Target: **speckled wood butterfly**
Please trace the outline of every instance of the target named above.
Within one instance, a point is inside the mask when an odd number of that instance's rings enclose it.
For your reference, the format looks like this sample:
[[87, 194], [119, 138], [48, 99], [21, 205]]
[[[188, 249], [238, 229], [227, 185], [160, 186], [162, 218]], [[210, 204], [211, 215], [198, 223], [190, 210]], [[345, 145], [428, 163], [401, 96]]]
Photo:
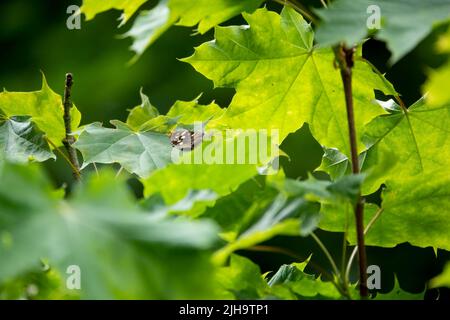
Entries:
[[185, 129], [180, 129], [171, 133], [170, 137], [170, 141], [173, 147], [175, 147], [183, 151], [189, 151], [194, 149], [198, 145], [202, 142], [203, 136], [203, 132], [196, 132]]

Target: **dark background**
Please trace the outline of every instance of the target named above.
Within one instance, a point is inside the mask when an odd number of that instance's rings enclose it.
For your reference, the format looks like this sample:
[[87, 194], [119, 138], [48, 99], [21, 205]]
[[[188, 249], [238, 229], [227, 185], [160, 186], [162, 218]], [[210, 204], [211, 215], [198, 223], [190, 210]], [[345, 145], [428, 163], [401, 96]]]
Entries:
[[[234, 92], [230, 89], [213, 89], [212, 83], [188, 65], [176, 60], [193, 54], [193, 48], [212, 38], [212, 31], [202, 36], [192, 36], [192, 28], [174, 27], [151, 46], [134, 65], [127, 64], [135, 54], [128, 50], [132, 39], [118, 39], [118, 35], [125, 33], [131, 24], [117, 30], [119, 11], [110, 11], [99, 15], [91, 22], [82, 21], [82, 30], [70, 30], [66, 29], [67, 7], [72, 4], [80, 5], [82, 1], [40, 0], [2, 0], [0, 6], [0, 88], [4, 87], [9, 91], [30, 91], [39, 90], [41, 86], [41, 70], [45, 73], [50, 87], [58, 93], [63, 94], [65, 72], [73, 72], [75, 81], [72, 98], [83, 115], [82, 124], [99, 121], [107, 125], [110, 119], [125, 119], [128, 109], [140, 104], [139, 91], [140, 87], [150, 97], [150, 101], [163, 113], [177, 100], [190, 100], [203, 93], [201, 102], [207, 103], [215, 99], [223, 108], [228, 105]], [[368, 247], [368, 263], [380, 265], [382, 272], [382, 292], [389, 292], [393, 286], [395, 273], [403, 289], [412, 292], [422, 292], [427, 280], [441, 272], [444, 262], [450, 259], [450, 253], [439, 249], [437, 258], [432, 248], [417, 248], [405, 243], [392, 249]], [[434, 53], [434, 44], [442, 26], [427, 38], [412, 52], [391, 68], [387, 63], [390, 54], [383, 43], [371, 40], [364, 45], [364, 56], [378, 67], [396, 87], [408, 105], [418, 99], [429, 68], [438, 66], [444, 59]], [[312, 138], [307, 125], [287, 138], [281, 147], [290, 155], [291, 161], [283, 160], [287, 175], [294, 178], [303, 177], [320, 164], [322, 153], [321, 146]], [[328, 269], [328, 263], [313, 241], [306, 239], [279, 237], [270, 241], [270, 245], [287, 247], [301, 257], [306, 258], [313, 251], [312, 263]], [[246, 251], [240, 253], [249, 256], [259, 263], [263, 272], [277, 270], [280, 264], [292, 262], [292, 258], [279, 254]], [[46, 164], [48, 171], [58, 186], [71, 179], [71, 174], [65, 163], [59, 161]], [[336, 233], [319, 232], [318, 234], [330, 251], [340, 255], [343, 235]], [[432, 290], [427, 293], [427, 298], [437, 298], [438, 290]], [[441, 297], [450, 297], [449, 290], [440, 290]], [[238, 24], [242, 22], [241, 18], [236, 18], [226, 24]], [[136, 193], [140, 192], [140, 185], [132, 180]], [[269, 3], [268, 8], [279, 10], [280, 6]]]

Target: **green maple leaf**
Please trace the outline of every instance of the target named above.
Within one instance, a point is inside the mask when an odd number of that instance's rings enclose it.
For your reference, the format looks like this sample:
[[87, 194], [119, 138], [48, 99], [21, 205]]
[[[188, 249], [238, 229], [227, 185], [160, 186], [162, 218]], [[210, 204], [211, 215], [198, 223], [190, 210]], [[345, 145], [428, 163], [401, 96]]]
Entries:
[[307, 299], [341, 299], [342, 296], [331, 282], [327, 282], [310, 274], [305, 273], [304, 269], [309, 262], [309, 260], [302, 263], [295, 263], [288, 265], [282, 265], [276, 273], [267, 281], [267, 274], [262, 275], [259, 266], [248, 259], [235, 254], [232, 254], [227, 265], [219, 269], [217, 273], [219, 289], [223, 296], [229, 299], [281, 299], [294, 300], [298, 299], [302, 300]]
[[387, 293], [379, 293], [375, 296], [374, 300], [424, 300], [425, 290], [423, 292], [419, 293], [410, 293], [403, 290], [400, 286], [397, 278], [395, 275], [394, 283], [394, 287], [391, 292]]
[[272, 294], [284, 296], [289, 299], [291, 299], [291, 295], [297, 299], [342, 299], [342, 294], [338, 291], [333, 283], [328, 281], [324, 281], [319, 277], [318, 279], [313, 275], [308, 274], [304, 272], [304, 269], [308, 263], [308, 261], [301, 263], [295, 263], [288, 265], [282, 265], [276, 273], [272, 277], [268, 283], [271, 287]]
[[[0, 109], [7, 117], [20, 116], [30, 116], [32, 120], [51, 142], [57, 146], [62, 146], [62, 142], [65, 137], [65, 128], [63, 119], [64, 111], [61, 96], [51, 90], [47, 83], [43, 74], [42, 83], [42, 90], [33, 92], [13, 92], [3, 91], [0, 95]], [[73, 107], [71, 111], [72, 126], [72, 130], [76, 130], [80, 123], [81, 115], [77, 108]]]
[[247, 181], [239, 186], [239, 188], [232, 193], [218, 199], [215, 205], [206, 209], [202, 216], [213, 220], [221, 226], [223, 237], [231, 241], [239, 234], [245, 231], [251, 224], [257, 215], [272, 202], [278, 192], [275, 188], [268, 187], [263, 177], [257, 177]]
[[203, 34], [215, 26], [244, 12], [251, 12], [260, 6], [263, 0], [199, 0], [195, 1], [187, 0], [161, 0], [153, 9], [146, 11], [142, 11], [134, 23], [133, 26], [124, 36], [133, 38], [133, 44], [131, 48], [138, 56], [160, 36], [174, 24], [184, 26], [192, 27], [198, 25], [198, 32]]
[[[315, 138], [323, 145], [337, 148], [345, 154], [350, 154], [349, 148], [346, 110], [341, 77], [339, 71], [333, 67], [334, 54], [331, 48], [318, 48], [313, 45], [314, 35], [312, 29], [301, 16], [292, 9], [286, 7], [280, 15], [265, 9], [259, 9], [253, 14], [243, 14], [250, 26], [217, 27], [215, 31], [215, 40], [204, 44], [197, 48], [194, 55], [184, 60], [194, 66], [196, 70], [214, 81], [215, 87], [236, 87], [236, 93], [225, 115], [217, 121], [224, 125], [232, 128], [279, 129], [281, 141], [290, 133], [300, 128], [307, 121]], [[373, 103], [375, 89], [381, 90], [388, 94], [395, 94], [393, 87], [383, 78], [373, 72], [371, 67], [358, 58], [354, 70], [354, 90], [356, 127], [359, 132], [372, 119], [384, 111]], [[359, 141], [360, 151], [365, 146]]]
[[[316, 180], [312, 178], [305, 181], [299, 181], [287, 179], [280, 175], [268, 178], [268, 186], [276, 187], [280, 193], [273, 195], [269, 188], [264, 194], [273, 196], [250, 205], [243, 202], [235, 205], [247, 210], [242, 214], [243, 218], [240, 226], [233, 226], [233, 229], [229, 229], [225, 237], [229, 242], [226, 246], [217, 251], [214, 258], [217, 263], [223, 262], [234, 251], [251, 247], [268, 240], [278, 235], [299, 236], [309, 236], [317, 227], [320, 220], [320, 209], [319, 200], [334, 203], [349, 202], [354, 203], [355, 199], [358, 194], [362, 180], [362, 176], [348, 176], [335, 182]], [[224, 221], [219, 214], [211, 215], [211, 210], [207, 210], [206, 216]], [[233, 198], [223, 200], [228, 202], [239, 201], [239, 195]], [[229, 212], [225, 211], [221, 215], [225, 215]]]
[[184, 26], [194, 26], [198, 24], [198, 31], [203, 34], [215, 26], [243, 12], [251, 12], [260, 6], [263, 0], [216, 0], [212, 2], [208, 0], [199, 0], [195, 2], [187, 0], [169, 0], [169, 6], [174, 14], [172, 15], [179, 17], [177, 23], [178, 24]]
[[311, 203], [302, 199], [289, 199], [285, 196], [280, 194], [261, 212], [254, 213], [256, 220], [245, 230], [239, 234], [235, 234], [234, 238], [225, 246], [216, 252], [214, 256], [214, 261], [219, 264], [223, 263], [230, 254], [238, 250], [249, 248], [268, 240], [278, 235], [296, 236], [300, 234], [303, 219], [310, 219], [318, 221], [317, 217], [319, 210], [318, 204]]
[[191, 101], [177, 101], [171, 108], [168, 112], [166, 116], [173, 118], [177, 118], [178, 122], [185, 124], [192, 124], [200, 122], [208, 122], [214, 119], [218, 119], [224, 114], [225, 110], [215, 103], [214, 102], [208, 105], [200, 105], [197, 99]]
[[[386, 247], [394, 247], [398, 244], [407, 242], [418, 247], [428, 247], [450, 249], [450, 226], [447, 209], [450, 203], [449, 177], [440, 170], [411, 177], [404, 177], [399, 180], [386, 180], [387, 187], [382, 194], [382, 208], [372, 204], [366, 204], [364, 218], [366, 227], [373, 218], [377, 216], [365, 237], [366, 245]], [[353, 206], [346, 204], [330, 204], [321, 206], [322, 218], [320, 222], [320, 228], [329, 231], [348, 232], [348, 239], [352, 244], [356, 244], [356, 236]]]
[[129, 31], [122, 35], [123, 38], [130, 37], [133, 39], [133, 43], [130, 49], [136, 53], [135, 58], [131, 61], [135, 61], [140, 55], [175, 23], [177, 18], [176, 16], [172, 16], [168, 4], [168, 0], [160, 0], [156, 6], [150, 10], [142, 10], [134, 22], [132, 27]]
[[[388, 47], [392, 53], [391, 62], [395, 63], [410, 51], [431, 32], [434, 24], [448, 20], [450, 9], [450, 0], [432, 0], [428, 1], [416, 0], [360, 0], [356, 1], [350, 0], [339, 0], [332, 3], [329, 8], [316, 11], [323, 21], [317, 32], [318, 43], [325, 45], [332, 45], [343, 42], [350, 46], [358, 44], [369, 34], [374, 33], [376, 38], [387, 42]], [[368, 29], [368, 23], [372, 22], [374, 10], [379, 10], [380, 29]]]
[[[213, 271], [208, 260], [208, 250], [216, 241], [217, 228], [211, 223], [204, 221], [191, 222], [171, 219], [150, 208], [145, 211], [139, 208], [123, 182], [117, 181], [112, 173], [101, 173], [99, 177], [92, 177], [76, 190], [75, 194], [67, 201], [56, 198], [49, 182], [35, 166], [24, 167], [5, 163], [0, 170], [0, 260], [0, 283], [28, 271], [39, 270], [39, 258], [48, 258], [51, 265], [65, 275], [68, 266], [77, 265], [81, 271], [81, 297], [87, 299], [173, 299], [210, 297], [210, 275]], [[36, 234], [40, 235], [37, 242]]]
[[102, 12], [107, 11], [111, 9], [115, 9], [123, 11], [123, 13], [120, 19], [121, 21], [121, 25], [125, 24], [133, 15], [147, 0], [83, 0], [83, 4], [81, 8], [81, 12], [85, 14], [86, 20], [90, 20], [94, 18], [98, 14]]
[[261, 274], [260, 267], [248, 259], [235, 254], [230, 256], [229, 263], [225, 266], [221, 267], [217, 272], [217, 275], [219, 287], [222, 296], [227, 299], [258, 299], [263, 298], [268, 295], [270, 288], [269, 286]]
[[148, 177], [150, 173], [158, 168], [164, 167], [171, 162], [171, 156], [172, 148], [168, 134], [152, 131], [134, 131], [125, 124], [118, 121], [111, 121], [117, 127], [114, 129], [101, 127], [101, 124], [95, 123], [85, 127], [74, 145], [82, 153], [84, 162], [82, 168], [93, 163], [118, 163], [128, 171], [136, 174], [141, 177]]
[[377, 118], [366, 126], [364, 136], [365, 145], [370, 148], [369, 152], [381, 153], [394, 151], [398, 161], [387, 177], [399, 181], [404, 178], [423, 173], [432, 172], [439, 168], [446, 168], [450, 163], [450, 141], [449, 136], [450, 116], [450, 105], [439, 107], [432, 107], [426, 104], [423, 98], [407, 109], [403, 109], [391, 102], [391, 113]]
[[[436, 107], [428, 105], [423, 98], [407, 109], [403, 109], [393, 101], [380, 102], [390, 113], [376, 118], [365, 127], [362, 139], [367, 150], [360, 155], [360, 162], [362, 170], [368, 174], [363, 189], [363, 194], [369, 194], [374, 192], [389, 179], [399, 181], [403, 178], [434, 171], [438, 168], [445, 168], [449, 165], [450, 153], [449, 154], [450, 142], [448, 135], [450, 105], [445, 105]], [[328, 173], [335, 179], [351, 171], [348, 158], [337, 150], [326, 149], [320, 169]]]
[[[92, 163], [118, 163], [128, 171], [136, 174], [142, 178], [146, 178], [157, 169], [163, 168], [172, 162], [173, 147], [170, 141], [170, 133], [178, 126], [188, 126], [197, 123], [201, 124], [222, 115], [224, 110], [214, 103], [207, 105], [199, 105], [198, 100], [188, 101], [177, 101], [165, 116], [160, 115], [156, 108], [152, 106], [148, 98], [141, 92], [142, 104], [132, 109], [125, 123], [118, 121], [110, 121], [117, 128], [113, 129], [103, 127], [99, 123], [94, 123], [83, 128], [77, 142], [73, 145], [82, 153], [84, 161], [83, 168]], [[187, 183], [185, 191], [178, 200], [184, 197], [190, 189], [196, 190], [194, 185], [191, 189]]]
[[[360, 154], [359, 159], [360, 170], [365, 176], [365, 177], [361, 190], [362, 195], [368, 195], [377, 191], [382, 184], [386, 182], [387, 177], [395, 173], [394, 171], [395, 167], [398, 163], [398, 159], [395, 150], [390, 150], [384, 149], [383, 152], [379, 152], [375, 149], [370, 149]], [[321, 165], [315, 170], [327, 172], [333, 180], [352, 174], [352, 170], [350, 162], [347, 157], [337, 150], [336, 149], [324, 148], [324, 153]]]
[[55, 159], [55, 156], [50, 149], [48, 144], [44, 137], [44, 134], [31, 122], [30, 117], [21, 116], [19, 117], [13, 117], [9, 119], [3, 120], [0, 119], [0, 157], [3, 157], [9, 161], [18, 162], [27, 162], [32, 160], [41, 162], [50, 159]]
[[126, 122], [127, 125], [134, 130], [139, 130], [146, 122], [159, 116], [159, 112], [157, 108], [152, 105], [148, 97], [143, 93], [141, 88], [140, 96], [142, 101], [141, 105], [137, 106], [130, 110]]
[[384, 191], [382, 196], [383, 200], [382, 204], [383, 212], [378, 220], [374, 225], [368, 237], [368, 243], [375, 245], [392, 247], [403, 242], [408, 242], [415, 246], [424, 247], [430, 246], [437, 248], [450, 249], [450, 225], [447, 208], [449, 208], [450, 202], [450, 176], [438, 170], [437, 171], [419, 175], [415, 177], [398, 180], [387, 181], [388, 188]]
[[257, 171], [255, 165], [240, 165], [228, 164], [219, 165], [197, 164], [172, 164], [163, 169], [156, 171], [148, 178], [143, 180], [145, 196], [147, 197], [156, 193], [160, 193], [167, 203], [175, 203], [187, 195], [190, 190], [211, 190], [222, 196], [229, 194], [245, 181], [256, 175]]

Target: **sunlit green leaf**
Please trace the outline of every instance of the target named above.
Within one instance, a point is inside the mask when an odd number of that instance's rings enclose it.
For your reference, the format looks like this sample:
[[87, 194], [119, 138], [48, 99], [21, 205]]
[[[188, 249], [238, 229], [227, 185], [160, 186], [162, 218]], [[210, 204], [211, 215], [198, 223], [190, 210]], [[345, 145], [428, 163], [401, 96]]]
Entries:
[[177, 118], [180, 123], [187, 124], [193, 124], [196, 122], [206, 122], [215, 119], [220, 118], [224, 114], [225, 110], [219, 107], [216, 103], [212, 103], [208, 105], [200, 105], [196, 99], [192, 101], [177, 101], [170, 109], [167, 114], [168, 117]]
[[223, 292], [222, 294], [224, 298], [233, 299], [258, 299], [262, 298], [268, 294], [270, 288], [266, 281], [264, 280], [259, 267], [248, 259], [234, 254], [230, 256], [230, 261], [228, 265], [220, 268], [217, 273], [218, 281], [220, 288]]
[[[281, 141], [290, 133], [300, 128], [307, 121], [315, 138], [323, 145], [337, 148], [348, 155], [349, 150], [347, 119], [341, 76], [338, 69], [333, 67], [334, 54], [331, 48], [317, 48], [313, 46], [313, 30], [301, 16], [292, 9], [286, 7], [280, 15], [265, 9], [259, 9], [253, 14], [243, 14], [250, 26], [217, 27], [215, 31], [215, 40], [204, 44], [197, 48], [193, 56], [184, 60], [201, 73], [213, 81], [216, 87], [235, 87], [237, 92], [226, 113], [218, 122], [232, 128], [279, 129]], [[380, 107], [372, 103], [375, 88], [390, 94], [395, 94], [393, 87], [383, 78], [373, 72], [371, 67], [358, 58], [354, 70], [354, 93], [357, 131], [361, 131], [365, 124], [384, 111]], [[360, 142], [360, 151], [365, 146]]]
[[[365, 194], [374, 192], [389, 179], [399, 181], [404, 178], [432, 172], [439, 168], [447, 168], [450, 164], [450, 141], [449, 137], [450, 111], [449, 106], [433, 107], [426, 104], [424, 99], [421, 99], [405, 111], [392, 100], [384, 103], [389, 106], [390, 114], [380, 116], [369, 123], [366, 127], [363, 136], [363, 141], [368, 150], [360, 155], [360, 162], [362, 169], [367, 175], [363, 190]], [[334, 178], [340, 177], [344, 174], [349, 172], [350, 165], [347, 157], [336, 150], [326, 150], [322, 164], [319, 169], [327, 172]]]
[[123, 13], [120, 19], [121, 21], [121, 25], [126, 23], [141, 6], [143, 4], [149, 0], [83, 0], [83, 4], [81, 8], [81, 12], [85, 14], [86, 20], [90, 20], [94, 18], [98, 14], [102, 12], [107, 11], [111, 9], [116, 9], [124, 12]]
[[382, 116], [374, 120], [367, 126], [364, 136], [364, 141], [367, 147], [374, 149], [374, 152], [388, 152], [393, 151], [398, 160], [394, 168], [389, 175], [391, 179], [400, 179], [422, 173], [426, 173], [434, 171], [438, 168], [447, 168], [450, 164], [450, 141], [449, 137], [450, 117], [450, 106], [443, 106], [438, 108], [429, 106], [421, 99], [406, 110], [401, 110], [393, 111], [388, 115]]
[[[407, 242], [413, 245], [421, 247], [429, 247], [450, 249], [450, 225], [447, 212], [444, 208], [448, 207], [450, 203], [449, 175], [441, 172], [437, 171], [408, 178], [404, 177], [400, 180], [387, 180], [388, 187], [382, 192], [382, 209], [372, 204], [365, 205], [365, 226], [376, 215], [378, 216], [366, 236], [365, 244], [374, 246], [391, 247]], [[349, 242], [356, 243], [353, 207], [348, 205], [327, 205], [322, 208], [322, 218], [320, 224], [320, 228], [331, 231], [341, 231], [349, 230]]]
[[137, 106], [130, 110], [129, 114], [126, 121], [127, 125], [134, 130], [139, 130], [143, 124], [151, 119], [156, 118], [159, 114], [157, 108], [153, 106], [150, 102], [148, 97], [143, 93], [141, 88], [140, 96], [142, 101], [141, 105]]
[[[7, 117], [20, 116], [30, 116], [32, 120], [56, 146], [61, 146], [62, 142], [65, 137], [65, 130], [63, 118], [64, 113], [61, 96], [53, 92], [48, 85], [44, 76], [42, 77], [42, 90], [33, 92], [13, 92], [3, 91], [0, 95], [0, 109]], [[80, 123], [81, 114], [74, 106], [71, 111], [72, 126], [72, 130], [77, 129]]]
[[142, 11], [131, 29], [124, 36], [133, 38], [134, 42], [131, 48], [138, 56], [160, 36], [174, 24], [192, 27], [198, 25], [197, 29], [199, 33], [203, 34], [215, 26], [244, 12], [251, 12], [258, 8], [264, 0], [198, 0], [194, 1], [188, 0], [160, 0], [158, 4], [150, 10], [146, 11]]

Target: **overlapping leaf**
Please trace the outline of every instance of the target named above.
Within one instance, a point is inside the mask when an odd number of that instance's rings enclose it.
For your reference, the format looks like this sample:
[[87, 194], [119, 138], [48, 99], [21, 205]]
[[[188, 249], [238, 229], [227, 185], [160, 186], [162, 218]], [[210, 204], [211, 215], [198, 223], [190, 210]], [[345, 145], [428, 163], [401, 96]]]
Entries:
[[218, 280], [220, 287], [220, 291], [224, 297], [238, 299], [282, 299], [293, 300], [298, 299], [302, 300], [309, 299], [343, 299], [342, 295], [331, 282], [327, 282], [313, 275], [307, 274], [304, 270], [309, 261], [301, 263], [294, 263], [290, 265], [282, 265], [276, 273], [267, 281], [267, 274], [262, 275], [259, 267], [248, 259], [235, 254], [231, 255], [229, 263], [218, 270]]
[[[3, 91], [0, 95], [0, 109], [7, 117], [20, 116], [30, 116], [32, 120], [54, 145], [61, 146], [62, 142], [65, 137], [65, 130], [63, 118], [64, 113], [61, 96], [52, 91], [48, 85], [43, 75], [42, 84], [42, 90], [33, 92], [13, 92]], [[80, 125], [81, 115], [77, 108], [73, 107], [71, 111], [72, 129], [75, 130]]]
[[[437, 171], [408, 178], [404, 177], [400, 180], [387, 180], [388, 187], [382, 192], [382, 208], [369, 204], [365, 206], [365, 222], [366, 226], [377, 215], [376, 219], [366, 236], [366, 245], [393, 247], [398, 244], [408, 242], [413, 245], [421, 247], [429, 247], [450, 249], [450, 226], [447, 209], [450, 203], [449, 175], [444, 172], [437, 170]], [[327, 205], [322, 207], [322, 218], [319, 226], [325, 230], [342, 232], [348, 229], [350, 242], [355, 244], [355, 227], [353, 209], [350, 205]]]
[[[441, 168], [445, 171], [450, 163], [450, 141], [449, 136], [450, 114], [450, 105], [444, 105], [436, 108], [426, 104], [423, 98], [407, 109], [403, 109], [391, 100], [383, 104], [390, 114], [378, 117], [368, 124], [363, 135], [363, 140], [368, 151], [361, 154], [360, 158], [363, 171], [372, 172], [372, 177], [369, 173], [369, 178], [364, 187], [367, 194], [376, 191], [382, 183], [389, 179], [399, 181], [404, 178], [431, 172]], [[339, 177], [348, 171], [348, 158], [343, 155], [336, 150], [326, 150], [324, 160], [320, 169], [329, 173], [334, 177]]]
[[45, 161], [55, 157], [51, 151], [47, 142], [44, 138], [44, 134], [31, 122], [30, 117], [20, 116], [22, 117], [13, 117], [4, 121], [0, 119], [0, 159], [4, 158], [12, 162]]
[[424, 247], [431, 246], [437, 248], [450, 249], [450, 222], [448, 218], [448, 210], [450, 203], [450, 175], [444, 171], [436, 170], [438, 171], [422, 174], [416, 177], [387, 182], [389, 186], [383, 194], [383, 201], [382, 206], [384, 210], [381, 216], [373, 227], [368, 237], [369, 243], [373, 245], [386, 246], [394, 246], [399, 243], [408, 242], [415, 246]]
[[157, 108], [153, 106], [149, 100], [148, 96], [143, 93], [141, 88], [140, 96], [142, 101], [141, 105], [137, 106], [130, 110], [129, 114], [126, 121], [127, 125], [134, 130], [139, 130], [142, 126], [146, 122], [159, 116], [159, 112]]
[[158, 4], [152, 9], [148, 11], [142, 11], [132, 27], [124, 36], [131, 37], [135, 40], [131, 48], [138, 55], [142, 54], [157, 38], [174, 24], [193, 27], [198, 24], [198, 32], [203, 34], [215, 26], [244, 12], [251, 12], [260, 6], [263, 0], [199, 0], [195, 1], [185, 0], [160, 0]]
[[[245, 200], [240, 203], [235, 203], [235, 207], [240, 205], [245, 210], [240, 221], [240, 225], [229, 225], [225, 237], [229, 243], [215, 254], [215, 262], [222, 263], [234, 251], [251, 247], [268, 240], [278, 235], [307, 236], [317, 228], [320, 220], [320, 208], [319, 201], [336, 204], [349, 202], [354, 203], [362, 181], [362, 176], [348, 176], [336, 182], [322, 181], [311, 179], [304, 181], [298, 181], [285, 179], [280, 175], [270, 179], [270, 184], [279, 190], [278, 194], [270, 190], [270, 185], [261, 195], [259, 202], [252, 204], [246, 204]], [[207, 216], [223, 221], [226, 217], [220, 217], [228, 214], [226, 210], [220, 214], [212, 209], [205, 212]], [[222, 199], [226, 203], [240, 201], [236, 191], [234, 198]]]
[[[227, 87], [235, 87], [237, 92], [225, 115], [219, 120], [221, 124], [234, 128], [270, 129], [279, 129], [281, 140], [302, 126], [307, 121], [315, 138], [323, 145], [336, 148], [349, 155], [348, 132], [342, 82], [339, 71], [333, 67], [334, 55], [331, 49], [313, 47], [313, 30], [294, 9], [285, 8], [280, 16], [265, 9], [259, 9], [253, 14], [243, 14], [250, 26], [216, 27], [215, 40], [204, 44], [196, 49], [195, 54], [185, 60], [208, 78], [213, 80], [216, 86]], [[372, 102], [374, 96], [373, 89], [379, 89], [388, 94], [395, 94], [394, 89], [386, 80], [373, 72], [370, 66], [358, 59], [354, 71], [354, 93], [357, 130], [362, 130], [365, 124], [384, 111]], [[360, 148], [364, 149], [361, 141]]]
[[339, 299], [343, 298], [341, 293], [337, 289], [333, 283], [329, 281], [328, 282], [324, 281], [320, 278], [316, 278], [314, 275], [310, 275], [304, 272], [304, 270], [308, 262], [307, 260], [305, 263], [294, 263], [290, 265], [282, 265], [278, 271], [273, 275], [269, 282], [272, 292], [288, 299], [314, 299], [318, 300], [323, 299]]
[[366, 128], [364, 138], [366, 146], [373, 149], [373, 152], [387, 152], [394, 151], [398, 160], [396, 165], [389, 176], [392, 179], [398, 180], [419, 174], [432, 172], [439, 168], [447, 168], [450, 163], [450, 140], [449, 136], [450, 116], [450, 106], [432, 107], [427, 105], [422, 98], [407, 110], [402, 110], [398, 106], [392, 105], [391, 114], [377, 118], [370, 123]]
[[146, 213], [138, 208], [123, 183], [118, 182], [112, 174], [103, 174], [98, 178], [91, 178], [68, 202], [56, 199], [49, 183], [35, 167], [14, 166], [6, 163], [0, 170], [1, 181], [0, 192], [0, 283], [25, 271], [38, 270], [40, 258], [46, 258], [64, 274], [68, 266], [75, 265], [81, 268], [81, 298], [99, 299], [118, 298], [134, 298], [147, 299], [152, 298], [169, 299], [210, 297], [210, 286], [211, 282], [207, 281], [212, 270], [204, 251], [216, 241], [217, 228], [209, 222], [190, 222], [170, 219], [154, 213], [150, 210]]
[[191, 101], [177, 101], [170, 109], [167, 114], [168, 117], [177, 118], [180, 123], [187, 124], [193, 124], [197, 122], [207, 122], [211, 120], [220, 118], [224, 114], [225, 110], [219, 107], [216, 103], [212, 103], [208, 105], [200, 105], [197, 99]]
[[150, 173], [158, 168], [162, 168], [171, 162], [171, 154], [172, 148], [169, 138], [167, 134], [151, 131], [137, 132], [132, 130], [127, 126], [119, 122], [114, 122], [116, 129], [102, 127], [101, 124], [93, 124], [86, 126], [74, 146], [82, 153], [84, 161], [82, 168], [93, 163], [118, 163], [128, 171], [136, 174], [141, 177], [148, 177]]
[[145, 188], [145, 195], [148, 196], [155, 193], [161, 193], [168, 203], [175, 203], [187, 195], [191, 189], [196, 190], [202, 190], [207, 189], [213, 191], [222, 196], [229, 194], [239, 186], [239, 185], [257, 174], [256, 165], [243, 165], [225, 164], [219, 165], [197, 164], [172, 164], [167, 167], [154, 173], [147, 179], [143, 180]]
[[[166, 116], [159, 115], [157, 109], [150, 104], [148, 97], [141, 92], [142, 104], [132, 109], [125, 124], [119, 121], [110, 121], [116, 128], [103, 128], [101, 124], [95, 123], [84, 127], [74, 147], [81, 151], [84, 161], [83, 168], [92, 163], [118, 163], [128, 171], [136, 174], [142, 178], [147, 178], [155, 169], [164, 168], [177, 157], [173, 155], [174, 150], [170, 141], [170, 132], [179, 125], [198, 125], [203, 129], [203, 122], [208, 121], [223, 114], [223, 110], [214, 103], [207, 105], [199, 105], [197, 100], [187, 102], [183, 101], [176, 102]], [[186, 193], [177, 199], [185, 197]], [[195, 190], [194, 185], [191, 189]]]
[[125, 24], [133, 15], [147, 0], [83, 0], [83, 4], [80, 11], [86, 15], [86, 20], [90, 20], [94, 18], [98, 14], [102, 12], [107, 11], [111, 9], [115, 9], [123, 11], [123, 13], [120, 19], [121, 20], [121, 24]]
[[227, 299], [259, 299], [268, 295], [270, 290], [269, 286], [261, 274], [260, 267], [250, 260], [246, 258], [233, 254], [230, 258], [228, 265], [220, 268], [217, 273], [220, 295]]
[[[157, 193], [161, 194], [167, 203], [173, 204], [187, 195], [190, 190], [210, 190], [221, 196], [226, 196], [238, 188], [240, 184], [259, 174], [270, 174], [273, 169], [278, 170], [278, 158], [280, 154], [277, 143], [273, 143], [269, 132], [262, 132], [228, 131], [215, 129], [207, 130], [204, 135], [202, 144], [196, 147], [191, 151], [174, 154], [174, 163], [161, 170], [156, 171], [150, 177], [143, 179], [144, 189], [144, 195], [147, 197]], [[191, 115], [204, 119], [211, 119], [211, 112], [205, 112], [209, 108], [200, 108], [198, 112], [194, 111], [179, 114], [180, 119], [192, 121]], [[209, 110], [223, 114], [220, 110], [210, 104]], [[217, 125], [212, 119], [210, 122], [206, 121], [206, 127]]]
[[307, 231], [309, 234], [314, 229], [318, 222], [319, 204], [311, 203], [301, 198], [295, 199], [289, 199], [280, 193], [273, 201], [270, 205], [261, 212], [256, 212], [254, 222], [244, 231], [240, 234], [236, 235], [225, 247], [216, 252], [214, 258], [215, 262], [219, 264], [223, 263], [230, 254], [237, 250], [249, 248], [268, 240], [278, 235], [296, 236], [301, 234], [302, 223], [304, 219], [308, 222], [312, 221], [313, 226], [307, 225]]
[[333, 45], [344, 41], [349, 47], [359, 43], [370, 33], [375, 33], [375, 37], [386, 42], [392, 53], [391, 61], [396, 62], [411, 50], [430, 33], [434, 25], [450, 18], [450, 0], [432, 0], [428, 1], [416, 0], [360, 0], [356, 1], [350, 0], [339, 0], [332, 3], [329, 8], [316, 11], [323, 21], [318, 30], [318, 43], [325, 45]]

